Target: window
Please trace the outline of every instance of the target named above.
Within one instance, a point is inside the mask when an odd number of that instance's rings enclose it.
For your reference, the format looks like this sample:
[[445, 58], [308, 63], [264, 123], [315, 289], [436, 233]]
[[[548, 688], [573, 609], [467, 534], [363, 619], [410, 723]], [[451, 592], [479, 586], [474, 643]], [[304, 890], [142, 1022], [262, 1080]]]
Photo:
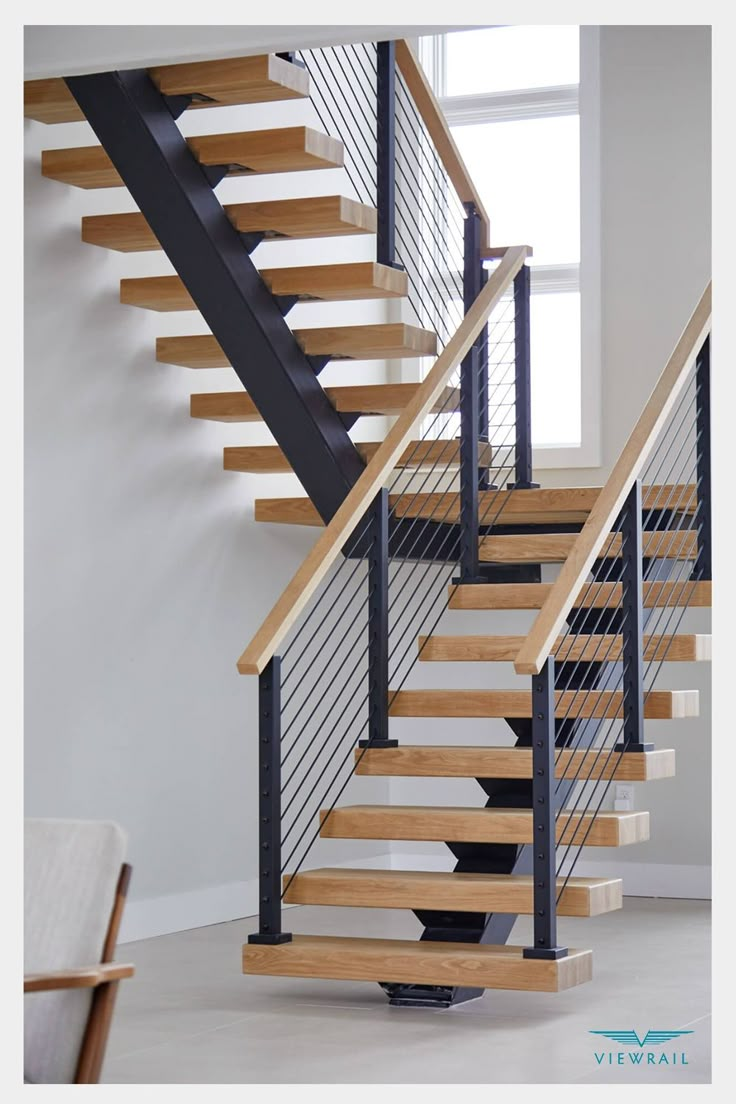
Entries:
[[[540, 467], [598, 464], [599, 290], [597, 171], [590, 172], [587, 187], [597, 192], [593, 199], [585, 193], [585, 173], [581, 174], [581, 152], [587, 168], [596, 169], [596, 104], [581, 105], [580, 87], [593, 97], [597, 94], [597, 37], [595, 29], [570, 26], [501, 26], [456, 32], [420, 41], [421, 56], [431, 75], [459, 149], [490, 216], [493, 245], [531, 244], [532, 248], [532, 428], [536, 462]], [[591, 223], [583, 253], [586, 278], [581, 311], [581, 184], [585, 215]]]

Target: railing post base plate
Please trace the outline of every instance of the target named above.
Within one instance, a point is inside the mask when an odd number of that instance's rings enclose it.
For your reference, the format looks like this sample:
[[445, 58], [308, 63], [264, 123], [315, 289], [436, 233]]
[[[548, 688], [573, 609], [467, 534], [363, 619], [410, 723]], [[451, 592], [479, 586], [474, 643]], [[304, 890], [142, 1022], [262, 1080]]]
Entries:
[[358, 742], [358, 747], [363, 748], [390, 748], [399, 746], [399, 741], [395, 739], [378, 739], [376, 740], [362, 740]]
[[271, 934], [267, 933], [254, 933], [249, 935], [247, 941], [250, 944], [262, 944], [273, 945], [284, 944], [292, 941], [292, 933], [280, 932]]
[[523, 957], [533, 959], [557, 960], [568, 956], [568, 949], [564, 947], [541, 948], [531, 947], [523, 948]]

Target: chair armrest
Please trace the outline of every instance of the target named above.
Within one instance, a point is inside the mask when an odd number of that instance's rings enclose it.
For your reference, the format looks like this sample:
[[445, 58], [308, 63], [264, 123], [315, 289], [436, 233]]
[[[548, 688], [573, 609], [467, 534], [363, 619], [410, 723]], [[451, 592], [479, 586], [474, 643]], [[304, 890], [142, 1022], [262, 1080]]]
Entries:
[[133, 976], [135, 969], [133, 965], [111, 962], [76, 969], [53, 971], [41, 974], [24, 975], [24, 993], [73, 988], [93, 988], [102, 984]]

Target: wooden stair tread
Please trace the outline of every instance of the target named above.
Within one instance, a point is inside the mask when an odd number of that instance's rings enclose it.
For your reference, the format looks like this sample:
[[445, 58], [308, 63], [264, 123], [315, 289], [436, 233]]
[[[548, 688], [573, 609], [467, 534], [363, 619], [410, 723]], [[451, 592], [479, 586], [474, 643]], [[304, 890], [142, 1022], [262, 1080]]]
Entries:
[[[274, 55], [261, 55], [248, 57], [162, 66], [149, 69], [149, 76], [164, 95], [196, 95], [207, 99], [193, 101], [188, 108], [213, 107], [307, 97], [309, 93], [309, 77], [305, 70]], [[62, 78], [24, 81], [24, 117], [48, 124], [82, 121], [85, 117]]]
[[[436, 334], [401, 322], [352, 326], [300, 329], [292, 331], [297, 342], [307, 355], [328, 356], [332, 359], [381, 359], [436, 355]], [[197, 369], [229, 367], [230, 362], [213, 335], [159, 337], [156, 342], [156, 358], [159, 362], [175, 364]]]
[[[406, 274], [375, 262], [359, 262], [345, 264], [302, 266], [279, 269], [260, 270], [260, 275], [272, 294], [279, 296], [295, 296], [303, 302], [401, 297], [406, 294]], [[120, 280], [120, 301], [125, 304], [157, 311], [176, 311], [197, 310], [196, 304], [178, 275], [127, 278]]]
[[406, 296], [408, 291], [408, 277], [404, 272], [376, 262], [355, 262], [346, 264], [315, 265], [283, 268], [261, 269], [259, 274], [273, 294], [283, 296], [298, 296], [302, 301], [341, 300], [399, 297]]
[[[292, 471], [291, 467], [279, 446], [234, 446], [224, 448], [224, 469], [231, 471], [258, 473], [282, 473]], [[409, 444], [395, 467], [418, 468], [439, 463], [456, 467], [460, 462], [459, 442], [453, 439], [413, 441]], [[373, 456], [382, 442], [354, 442], [362, 458], [367, 461]], [[491, 450], [487, 443], [479, 442], [479, 455], [487, 457], [486, 463], [491, 464]]]
[[154, 67], [148, 70], [150, 78], [162, 94], [169, 96], [190, 95], [207, 98], [192, 102], [189, 109], [277, 101], [308, 97], [310, 92], [309, 76], [305, 69], [273, 54], [183, 63]]
[[[447, 662], [505, 661], [513, 662], [527, 637], [519, 635], [446, 636], [434, 635], [429, 637], [419, 636], [419, 660]], [[644, 661], [693, 662], [711, 660], [711, 636], [702, 634], [650, 634], [644, 636]], [[622, 660], [623, 635], [610, 634], [599, 635], [571, 634], [558, 638], [552, 652], [557, 661], [573, 661], [597, 658], [613, 661]]]
[[[533, 716], [531, 690], [437, 690], [404, 690], [389, 694], [389, 715], [395, 717], [520, 718]], [[621, 715], [623, 694], [618, 691], [580, 690], [556, 691], [556, 716], [608, 718]], [[645, 696], [644, 715], [646, 719], [667, 719], [698, 717], [699, 693], [696, 689], [695, 690], [651, 691]]]
[[[188, 143], [195, 156], [204, 165], [228, 165], [228, 176], [343, 167], [343, 146], [338, 140], [309, 127], [289, 127], [269, 130], [230, 133], [188, 138]], [[45, 177], [83, 188], [121, 187], [123, 182], [101, 145], [42, 151], [41, 170]]]
[[[304, 239], [376, 232], [377, 214], [374, 208], [342, 195], [227, 204], [223, 208], [239, 233], [263, 233], [266, 241]], [[82, 217], [82, 240], [88, 243], [123, 252], [160, 250], [160, 245], [142, 213], [136, 212], [89, 216]]]
[[[324, 868], [283, 875], [284, 901], [291, 904], [326, 905], [330, 906], [428, 909], [529, 914], [533, 911], [533, 877], [529, 875], [513, 875], [403, 870], [380, 870]], [[594, 916], [620, 908], [622, 904], [622, 883], [619, 878], [569, 878], [558, 905], [559, 916]], [[562, 890], [564, 879], [559, 878], [556, 885]]]
[[[340, 838], [461, 842], [532, 843], [534, 834], [532, 810], [516, 808], [480, 808], [439, 806], [355, 805], [320, 811], [320, 835], [324, 838]], [[558, 843], [580, 845], [584, 840], [588, 846], [621, 846], [646, 841], [649, 837], [649, 814], [645, 812], [612, 812], [586, 813], [574, 810], [561, 810], [557, 822], [556, 833]]]
[[[555, 563], [564, 561], [570, 553], [578, 537], [577, 533], [547, 533], [543, 534], [516, 534], [481, 537], [479, 543], [479, 557], [482, 562], [516, 563], [535, 562]], [[697, 553], [697, 535], [695, 531], [683, 530], [644, 531], [643, 536], [643, 551], [645, 556], [672, 558], [696, 559]], [[620, 555], [621, 547], [621, 534], [614, 534], [605, 542], [599, 558], [608, 558]]]
[[560, 991], [590, 980], [592, 976], [592, 952], [570, 949], [566, 957], [556, 960], [524, 959], [522, 947], [404, 940], [374, 939], [348, 937], [295, 935], [291, 942], [277, 945], [247, 944], [243, 945], [243, 972], [247, 974], [363, 981], [386, 981], [446, 985], [466, 985], [483, 988], [552, 992]]
[[[548, 599], [553, 583], [514, 583], [510, 584], [493, 584], [449, 585], [449, 608], [469, 610], [512, 609], [540, 609]], [[643, 581], [644, 608], [653, 608], [672, 604], [676, 607], [711, 607], [711, 581], [676, 580], [672, 581]], [[576, 605], [587, 608], [614, 608], [620, 606], [622, 599], [622, 585], [619, 581], [586, 585], [578, 596]]]
[[62, 77], [56, 77], [24, 81], [24, 117], [48, 124], [83, 121], [85, 117]]
[[[573, 488], [569, 489], [546, 488], [498, 493], [493, 491], [479, 492], [479, 516], [481, 524], [506, 525], [541, 525], [584, 524], [599, 492], [599, 488]], [[442, 493], [418, 493], [391, 497], [391, 504], [398, 516], [413, 518], [441, 517], [448, 523], [458, 523], [460, 515], [459, 491], [449, 491]], [[256, 500], [256, 517], [261, 512], [263, 520], [293, 524], [324, 526], [323, 521], [315, 508], [308, 509], [309, 500], [294, 498]], [[668, 486], [645, 488], [645, 496], [650, 502], [689, 499], [688, 485]]]
[[384, 359], [437, 355], [437, 337], [432, 331], [404, 323], [384, 323], [368, 325], [312, 328], [293, 330], [295, 337], [307, 355], [329, 355], [332, 359], [349, 360]]
[[[390, 415], [400, 413], [415, 394], [419, 384], [374, 384], [372, 385], [327, 387], [325, 391], [337, 411], [343, 413], [355, 413], [363, 415]], [[223, 422], [246, 422], [263, 420], [255, 404], [247, 393], [241, 391], [192, 394], [190, 400], [190, 413], [192, 417]], [[433, 409], [440, 410], [447, 404], [447, 409], [459, 410], [459, 389], [446, 388]]]
[[[528, 779], [533, 778], [532, 749], [520, 747], [433, 746], [401, 744], [395, 748], [355, 749], [356, 774], [385, 777], [442, 777]], [[651, 781], [675, 776], [675, 750], [659, 749], [638, 753], [610, 753], [610, 747], [586, 749], [557, 749], [555, 777], [574, 777], [579, 770], [582, 777], [606, 780], [615, 777], [617, 781]]]
[[[481, 525], [515, 525], [540, 523], [557, 524], [584, 524], [602, 489], [594, 486], [573, 488], [541, 488], [507, 491], [487, 491], [479, 493], [479, 517]], [[686, 484], [667, 484], [644, 487], [642, 497], [644, 509], [662, 508], [675, 503], [683, 513], [694, 513], [696, 506], [695, 486]], [[416, 495], [406, 501], [402, 510], [403, 515], [409, 517], [429, 516], [438, 510], [453, 512], [453, 520], [459, 519], [459, 495], [457, 491]]]

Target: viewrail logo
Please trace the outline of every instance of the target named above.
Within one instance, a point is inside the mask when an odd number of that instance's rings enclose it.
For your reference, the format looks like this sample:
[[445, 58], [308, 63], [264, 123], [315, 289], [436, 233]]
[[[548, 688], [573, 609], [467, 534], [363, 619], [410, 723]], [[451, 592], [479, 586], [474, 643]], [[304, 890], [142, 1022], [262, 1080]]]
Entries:
[[666, 1051], [662, 1049], [653, 1050], [647, 1048], [662, 1048], [667, 1043], [682, 1036], [693, 1034], [693, 1030], [658, 1030], [650, 1029], [642, 1036], [633, 1030], [590, 1030], [591, 1034], [609, 1039], [621, 1046], [637, 1048], [633, 1051], [612, 1050], [594, 1053], [597, 1065], [657, 1065], [689, 1065], [685, 1051]]
[[656, 1030], [648, 1030], [644, 1037], [640, 1038], [635, 1030], [609, 1031], [594, 1030], [589, 1033], [603, 1036], [619, 1043], [632, 1046], [636, 1045], [642, 1048], [647, 1045], [661, 1045], [673, 1039], [683, 1035], [692, 1034], [693, 1030], [666, 1031]]

